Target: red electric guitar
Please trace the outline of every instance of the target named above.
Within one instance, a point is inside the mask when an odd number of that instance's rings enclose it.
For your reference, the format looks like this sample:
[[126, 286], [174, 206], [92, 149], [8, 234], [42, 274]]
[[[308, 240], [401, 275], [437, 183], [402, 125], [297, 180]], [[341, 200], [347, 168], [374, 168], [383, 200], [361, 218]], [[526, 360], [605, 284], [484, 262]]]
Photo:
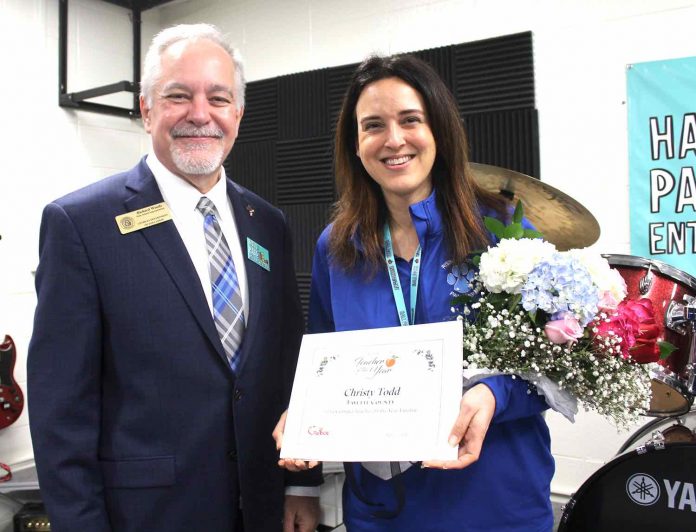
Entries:
[[24, 405], [24, 399], [22, 391], [14, 378], [13, 373], [16, 360], [16, 351], [14, 342], [10, 336], [6, 335], [4, 340], [0, 345], [0, 429], [5, 428], [15, 422], [22, 412]]

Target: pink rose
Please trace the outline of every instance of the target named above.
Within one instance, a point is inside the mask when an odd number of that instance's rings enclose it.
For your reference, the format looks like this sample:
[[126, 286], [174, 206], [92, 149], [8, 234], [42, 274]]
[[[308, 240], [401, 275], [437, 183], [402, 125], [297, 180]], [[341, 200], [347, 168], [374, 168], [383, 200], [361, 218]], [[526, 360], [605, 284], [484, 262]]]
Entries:
[[547, 322], [544, 329], [547, 337], [552, 343], [559, 344], [574, 344], [583, 334], [583, 329], [579, 324], [578, 320], [570, 313], [566, 313], [562, 319], [555, 320]]
[[610, 291], [605, 291], [600, 295], [600, 299], [597, 305], [600, 311], [608, 312], [613, 311], [617, 309], [619, 303]]

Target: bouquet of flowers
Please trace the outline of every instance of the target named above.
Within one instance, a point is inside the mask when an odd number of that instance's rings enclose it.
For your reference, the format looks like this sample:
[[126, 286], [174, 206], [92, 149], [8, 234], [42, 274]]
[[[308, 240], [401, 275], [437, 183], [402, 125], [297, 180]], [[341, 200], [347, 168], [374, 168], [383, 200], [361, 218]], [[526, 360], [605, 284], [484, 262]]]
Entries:
[[578, 402], [624, 427], [635, 421], [648, 408], [651, 394], [650, 375], [653, 364], [668, 355], [675, 347], [657, 340], [662, 331], [650, 299], [626, 300], [626, 284], [617, 270], [612, 269], [603, 257], [584, 248], [560, 252], [552, 244], [541, 239], [539, 233], [522, 227], [522, 206], [519, 202], [510, 224], [506, 226], [496, 219], [486, 218], [484, 223], [499, 239], [498, 244], [475, 256], [471, 264], [445, 266], [450, 269], [447, 281], [453, 286], [454, 310], [469, 317], [464, 322], [464, 367], [466, 376], [475, 379], [494, 374], [510, 374], [527, 380], [545, 397], [550, 406], [573, 421]]

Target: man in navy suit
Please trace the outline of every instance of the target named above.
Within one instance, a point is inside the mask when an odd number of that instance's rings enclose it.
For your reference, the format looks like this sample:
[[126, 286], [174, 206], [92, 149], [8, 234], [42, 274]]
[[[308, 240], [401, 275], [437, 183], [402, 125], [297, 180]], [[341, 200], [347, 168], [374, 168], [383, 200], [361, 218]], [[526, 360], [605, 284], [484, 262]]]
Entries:
[[[36, 277], [38, 300], [28, 362], [28, 378], [31, 430], [42, 496], [54, 531], [167, 531], [308, 531], [317, 528], [319, 472], [292, 476], [277, 467], [278, 456], [271, 433], [288, 400], [303, 326], [292, 262], [290, 234], [282, 212], [226, 177], [222, 164], [234, 144], [244, 109], [244, 80], [241, 61], [214, 27], [201, 24], [170, 27], [156, 36], [145, 59], [140, 105], [146, 131], [151, 134], [153, 150], [132, 169], [83, 188], [49, 204], [43, 212], [40, 240], [40, 262]], [[227, 243], [236, 270], [244, 327], [233, 365], [216, 327], [203, 214], [196, 207], [203, 196], [218, 208], [215, 217]]]

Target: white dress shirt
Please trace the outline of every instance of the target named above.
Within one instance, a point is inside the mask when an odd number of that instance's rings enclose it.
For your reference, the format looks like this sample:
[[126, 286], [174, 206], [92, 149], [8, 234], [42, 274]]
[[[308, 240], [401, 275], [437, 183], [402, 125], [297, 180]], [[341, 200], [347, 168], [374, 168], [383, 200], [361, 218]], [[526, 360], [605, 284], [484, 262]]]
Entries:
[[169, 171], [156, 157], [153, 152], [146, 157], [146, 162], [153, 174], [162, 195], [172, 214], [172, 218], [192, 261], [199, 278], [212, 316], [212, 284], [209, 271], [208, 253], [204, 231], [204, 217], [196, 207], [201, 197], [205, 196], [213, 202], [219, 214], [218, 221], [230, 249], [240, 287], [245, 324], [249, 315], [249, 299], [244, 257], [231, 204], [227, 194], [225, 170], [221, 168], [220, 180], [204, 195], [188, 182]]

